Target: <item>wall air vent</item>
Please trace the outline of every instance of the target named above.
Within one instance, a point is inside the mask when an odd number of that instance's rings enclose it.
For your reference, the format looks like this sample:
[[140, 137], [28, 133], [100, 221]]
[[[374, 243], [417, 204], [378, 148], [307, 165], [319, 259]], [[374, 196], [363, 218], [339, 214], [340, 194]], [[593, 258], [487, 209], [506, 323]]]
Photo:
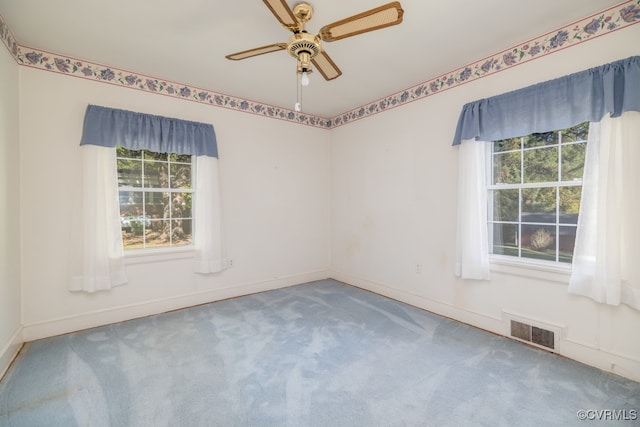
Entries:
[[526, 343], [548, 350], [558, 352], [558, 340], [560, 336], [561, 327], [547, 324], [511, 314], [505, 312], [505, 318], [508, 323], [507, 336]]

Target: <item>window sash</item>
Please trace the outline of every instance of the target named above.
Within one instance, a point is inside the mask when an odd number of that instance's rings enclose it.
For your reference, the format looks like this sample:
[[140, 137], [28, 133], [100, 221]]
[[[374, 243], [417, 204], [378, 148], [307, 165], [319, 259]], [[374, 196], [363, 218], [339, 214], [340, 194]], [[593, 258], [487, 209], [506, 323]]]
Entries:
[[[526, 136], [519, 137], [520, 141], [519, 148], [502, 151], [494, 151], [494, 142], [489, 142], [486, 147], [486, 159], [487, 165], [486, 169], [487, 195], [487, 218], [489, 253], [493, 255], [510, 256], [522, 261], [534, 260], [535, 258], [521, 256], [523, 252], [522, 233], [523, 226], [533, 226], [553, 228], [554, 232], [554, 260], [545, 260], [549, 262], [559, 263], [561, 255], [560, 244], [561, 229], [565, 230], [565, 226], [576, 228], [578, 224], [561, 222], [561, 207], [560, 192], [561, 188], [582, 186], [582, 178], [573, 178], [569, 180], [563, 180], [562, 171], [563, 162], [562, 149], [564, 147], [586, 143], [586, 140], [580, 139], [573, 141], [563, 142], [563, 130], [557, 130], [558, 136], [555, 143], [531, 147], [524, 147]], [[554, 222], [523, 221], [523, 199], [522, 190], [531, 189], [542, 189], [551, 188], [555, 189], [555, 208], [553, 214]], [[557, 162], [557, 180], [534, 182], [525, 182], [525, 153], [535, 150], [551, 149], [556, 147], [558, 151]], [[495, 159], [497, 155], [509, 154], [510, 153], [519, 153], [520, 161], [519, 182], [513, 183], [494, 183], [495, 171]], [[495, 203], [496, 190], [518, 190], [518, 203], [517, 220], [496, 220]], [[517, 246], [517, 255], [499, 254], [494, 253], [495, 242], [494, 227], [501, 224], [517, 226], [517, 235], [515, 239]]]
[[[140, 177], [140, 186], [121, 185], [121, 178], [120, 171], [118, 171], [118, 194], [127, 193], [138, 193], [141, 195], [139, 204], [142, 208], [142, 217], [145, 218], [143, 222], [142, 248], [134, 248], [130, 246], [124, 246], [124, 251], [129, 251], [133, 250], [138, 251], [154, 251], [169, 248], [195, 246], [195, 236], [196, 218], [193, 204], [196, 204], [195, 196], [196, 192], [195, 187], [196, 165], [195, 156], [191, 156], [191, 162], [177, 161], [170, 160], [169, 156], [176, 153], [153, 153], [158, 154], [168, 154], [166, 161], [153, 158], [146, 158], [145, 153], [152, 150], [142, 150], [140, 157], [133, 157], [117, 155], [116, 160], [123, 160], [140, 162], [141, 166], [139, 172], [134, 175]], [[163, 194], [167, 193], [172, 194], [180, 193], [185, 194], [190, 194], [192, 198], [192, 206], [189, 215], [173, 216], [173, 205], [171, 195], [168, 202], [169, 212], [169, 217], [160, 219], [150, 219], [151, 222], [169, 221], [169, 240], [164, 244], [147, 246], [146, 226], [147, 206], [146, 193], [150, 193]], [[167, 182], [168, 187], [158, 186], [147, 186], [148, 180], [145, 173], [145, 164], [149, 162], [166, 164], [168, 173]], [[190, 175], [189, 179], [190, 187], [172, 187], [171, 176], [171, 165], [186, 165], [190, 166]], [[190, 221], [191, 239], [190, 243], [174, 243], [173, 234], [173, 224], [175, 220], [186, 221]]]

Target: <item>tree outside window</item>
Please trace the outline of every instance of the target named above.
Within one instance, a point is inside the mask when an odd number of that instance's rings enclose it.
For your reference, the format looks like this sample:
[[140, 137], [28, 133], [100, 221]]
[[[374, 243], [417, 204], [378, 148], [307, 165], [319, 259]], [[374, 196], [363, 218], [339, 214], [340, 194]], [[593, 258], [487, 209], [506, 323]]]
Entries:
[[181, 155], [169, 153], [160, 153], [144, 150], [131, 150], [117, 146], [117, 165], [122, 237], [125, 250], [138, 249], [161, 248], [189, 245], [193, 244], [192, 233], [194, 225], [193, 214], [193, 163], [191, 155]]
[[589, 124], [585, 122], [571, 128], [496, 141], [491, 144], [488, 160], [491, 164], [488, 191], [488, 211], [489, 245], [490, 253], [517, 257], [568, 263], [572, 260], [580, 202], [585, 155]]

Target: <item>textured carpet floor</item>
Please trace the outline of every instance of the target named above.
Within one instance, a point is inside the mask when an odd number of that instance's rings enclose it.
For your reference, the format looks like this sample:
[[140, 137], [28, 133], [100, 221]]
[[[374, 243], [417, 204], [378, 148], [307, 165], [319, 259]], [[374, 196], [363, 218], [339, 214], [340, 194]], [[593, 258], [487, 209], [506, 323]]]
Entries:
[[518, 343], [331, 280], [326, 280], [233, 299], [29, 343], [0, 384], [0, 427], [36, 426], [332, 426], [594, 426], [601, 422], [578, 419], [578, 410], [615, 410], [627, 418], [614, 424], [640, 425], [640, 421], [630, 419], [640, 408], [640, 384]]

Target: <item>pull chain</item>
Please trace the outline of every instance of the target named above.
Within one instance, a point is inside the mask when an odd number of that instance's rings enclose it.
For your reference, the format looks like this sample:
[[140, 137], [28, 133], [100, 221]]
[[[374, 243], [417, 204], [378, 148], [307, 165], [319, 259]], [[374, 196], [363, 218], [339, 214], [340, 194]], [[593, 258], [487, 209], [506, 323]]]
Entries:
[[301, 74], [296, 71], [297, 89], [297, 101], [295, 105], [295, 111], [297, 112], [301, 112], [302, 100], [302, 91]]

